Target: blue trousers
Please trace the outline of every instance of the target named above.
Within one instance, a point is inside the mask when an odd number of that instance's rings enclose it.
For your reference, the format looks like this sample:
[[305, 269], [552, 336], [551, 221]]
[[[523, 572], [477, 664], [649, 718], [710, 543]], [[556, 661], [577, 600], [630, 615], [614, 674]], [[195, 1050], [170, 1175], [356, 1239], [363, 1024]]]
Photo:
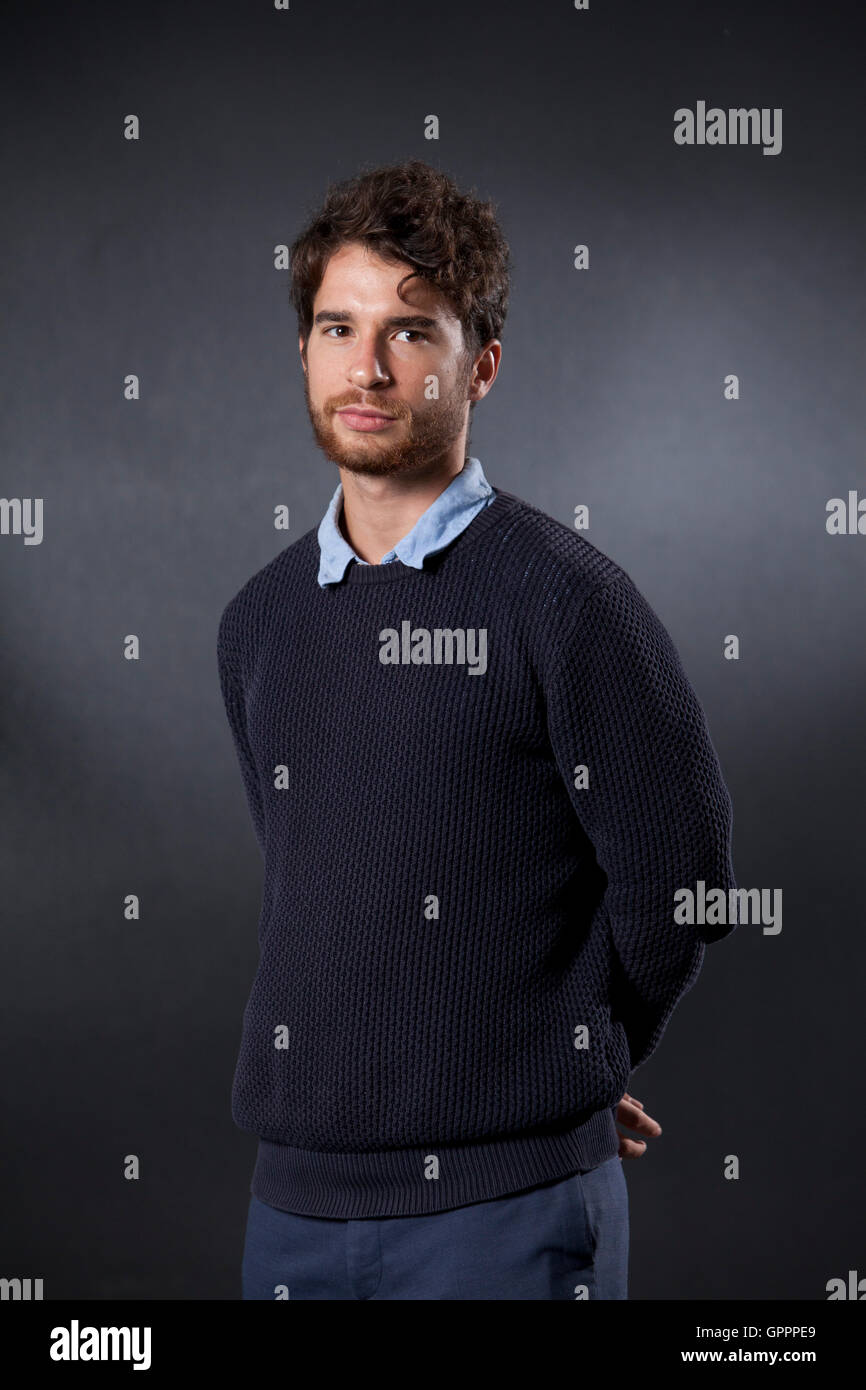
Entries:
[[242, 1268], [242, 1287], [244, 1300], [539, 1300], [626, 1299], [629, 1232], [627, 1188], [621, 1158], [614, 1157], [596, 1168], [510, 1195], [432, 1214], [382, 1218], [342, 1219], [309, 1217], [277, 1209], [252, 1196], [249, 1205]]

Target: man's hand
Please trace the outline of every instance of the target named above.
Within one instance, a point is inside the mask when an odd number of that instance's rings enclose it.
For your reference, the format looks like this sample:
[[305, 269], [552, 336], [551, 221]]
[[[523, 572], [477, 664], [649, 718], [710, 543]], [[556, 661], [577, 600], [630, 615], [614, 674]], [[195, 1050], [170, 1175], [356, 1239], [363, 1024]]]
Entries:
[[[656, 1136], [662, 1133], [661, 1125], [645, 1113], [642, 1102], [625, 1093], [618, 1105], [615, 1118], [620, 1124], [636, 1133]], [[618, 1155], [621, 1159], [641, 1157], [646, 1151], [646, 1142], [641, 1139], [632, 1139], [620, 1134], [620, 1143]]]

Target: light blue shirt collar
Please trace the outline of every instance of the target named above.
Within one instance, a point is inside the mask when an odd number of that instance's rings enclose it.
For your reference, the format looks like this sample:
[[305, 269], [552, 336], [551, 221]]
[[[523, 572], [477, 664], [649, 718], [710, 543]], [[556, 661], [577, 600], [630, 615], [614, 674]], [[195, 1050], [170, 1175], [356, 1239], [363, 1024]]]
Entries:
[[[379, 563], [386, 564], [398, 559], [405, 565], [421, 569], [426, 556], [443, 548], [453, 540], [485, 506], [494, 500], [496, 493], [486, 479], [479, 459], [470, 455], [461, 471], [420, 517], [413, 527]], [[342, 483], [337, 486], [318, 529], [320, 560], [318, 579], [320, 586], [341, 581], [350, 562], [366, 564], [354, 551], [340, 531], [338, 523], [343, 501]]]

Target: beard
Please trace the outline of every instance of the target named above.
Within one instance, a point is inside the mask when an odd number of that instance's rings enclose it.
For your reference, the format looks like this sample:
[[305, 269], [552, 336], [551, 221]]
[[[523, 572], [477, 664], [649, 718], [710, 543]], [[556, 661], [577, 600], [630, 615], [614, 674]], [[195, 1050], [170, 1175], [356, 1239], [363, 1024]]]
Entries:
[[[468, 367], [464, 379], [458, 382], [448, 395], [428, 403], [429, 409], [416, 411], [403, 402], [389, 398], [381, 407], [382, 411], [396, 417], [401, 423], [381, 434], [358, 434], [356, 443], [334, 423], [334, 413], [345, 406], [361, 403], [359, 393], [348, 392], [329, 398], [322, 408], [314, 407], [310, 397], [308, 372], [304, 372], [304, 394], [315, 441], [328, 458], [340, 467], [358, 475], [381, 476], [419, 472], [445, 455], [465, 427], [468, 398], [466, 390], [470, 375]], [[375, 406], [375, 399], [364, 403]]]

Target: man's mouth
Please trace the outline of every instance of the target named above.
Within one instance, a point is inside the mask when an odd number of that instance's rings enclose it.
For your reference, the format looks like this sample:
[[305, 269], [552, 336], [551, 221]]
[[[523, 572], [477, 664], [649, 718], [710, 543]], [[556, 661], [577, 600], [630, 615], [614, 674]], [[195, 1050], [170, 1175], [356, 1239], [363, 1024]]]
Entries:
[[363, 432], [370, 432], [384, 428], [393, 423], [395, 418], [370, 408], [349, 406], [341, 409], [336, 412], [347, 426], [352, 429]]

